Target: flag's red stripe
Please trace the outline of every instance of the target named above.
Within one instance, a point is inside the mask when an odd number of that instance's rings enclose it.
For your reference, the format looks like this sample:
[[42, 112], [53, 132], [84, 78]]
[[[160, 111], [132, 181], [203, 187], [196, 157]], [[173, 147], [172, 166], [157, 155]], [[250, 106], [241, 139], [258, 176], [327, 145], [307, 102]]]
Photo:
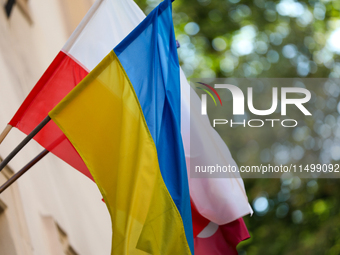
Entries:
[[193, 202], [191, 202], [192, 214], [194, 237], [194, 241], [195, 255], [226, 255], [224, 254], [237, 255], [238, 253], [236, 247], [240, 242], [246, 239], [250, 238], [250, 236], [246, 226], [242, 218], [236, 220], [227, 224], [219, 226], [216, 232], [211, 236], [207, 238], [201, 238], [196, 236], [211, 222], [201, 215], [197, 210]]
[[197, 210], [191, 199], [192, 220], [193, 224], [193, 232], [194, 238], [209, 224], [210, 220], [207, 219], [200, 214]]
[[244, 222], [242, 218], [239, 219], [224, 225], [220, 226], [215, 233], [211, 236], [207, 238], [203, 238], [195, 237], [194, 240], [195, 255], [226, 255], [224, 254], [233, 255], [237, 255], [238, 253], [236, 248], [238, 243], [244, 240], [249, 238], [250, 236]]
[[[36, 85], [27, 97], [9, 124], [17, 128], [28, 135], [67, 94], [89, 73], [65, 53], [60, 52], [45, 72]], [[50, 121], [34, 138], [37, 142], [54, 154], [87, 176], [91, 179], [93, 179], [83, 161], [77, 152], [61, 131], [53, 121]]]
[[[11, 125], [14, 127], [17, 127], [17, 125], [25, 115], [25, 112], [30, 110], [28, 109], [31, 108], [31, 104], [34, 103], [36, 98], [38, 100], [42, 98], [39, 95], [44, 88], [44, 87], [48, 87], [52, 79], [52, 83], [53, 81], [53, 75], [59, 71], [59, 68], [65, 60], [66, 54], [62, 52], [58, 52], [60, 53], [58, 54], [50, 65], [37, 83], [21, 105], [20, 107], [9, 123]], [[39, 107], [38, 111], [44, 111], [44, 108]], [[47, 114], [41, 119], [42, 121], [47, 115]], [[37, 120], [33, 120], [31, 121], [35, 121]]]
[[240, 218], [236, 220], [224, 225], [220, 226], [220, 229], [224, 237], [224, 239], [228, 241], [228, 243], [229, 243], [235, 247], [242, 241], [247, 239], [251, 237], [250, 236], [247, 228], [242, 218]]

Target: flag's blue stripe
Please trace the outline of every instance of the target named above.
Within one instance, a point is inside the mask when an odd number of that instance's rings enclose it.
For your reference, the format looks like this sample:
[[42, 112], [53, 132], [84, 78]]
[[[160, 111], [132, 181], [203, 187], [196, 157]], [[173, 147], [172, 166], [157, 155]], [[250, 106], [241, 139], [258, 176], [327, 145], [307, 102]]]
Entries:
[[165, 183], [182, 217], [188, 243], [192, 253], [194, 255], [193, 242], [193, 235], [189, 191], [185, 158], [180, 129], [180, 88], [179, 67], [176, 44], [173, 27], [172, 16], [172, 8], [170, 0], [165, 0], [152, 12], [147, 17], [143, 22], [120, 43], [114, 50], [125, 70], [134, 88], [137, 95], [150, 131], [157, 148], [158, 158], [161, 172]]

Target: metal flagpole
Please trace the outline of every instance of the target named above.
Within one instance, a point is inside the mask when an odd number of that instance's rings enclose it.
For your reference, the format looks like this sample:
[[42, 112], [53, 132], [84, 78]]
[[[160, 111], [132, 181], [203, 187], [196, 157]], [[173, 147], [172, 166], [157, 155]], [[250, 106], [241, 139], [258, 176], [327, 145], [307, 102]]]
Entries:
[[15, 174], [7, 181], [0, 187], [0, 194], [16, 181], [19, 178], [33, 166], [39, 161], [46, 155], [50, 152], [49, 151], [45, 149], [38, 155], [28, 163], [19, 171]]
[[51, 119], [48, 115], [47, 117], [28, 135], [11, 153], [0, 163], [0, 172], [10, 161], [25, 145], [41, 130]]

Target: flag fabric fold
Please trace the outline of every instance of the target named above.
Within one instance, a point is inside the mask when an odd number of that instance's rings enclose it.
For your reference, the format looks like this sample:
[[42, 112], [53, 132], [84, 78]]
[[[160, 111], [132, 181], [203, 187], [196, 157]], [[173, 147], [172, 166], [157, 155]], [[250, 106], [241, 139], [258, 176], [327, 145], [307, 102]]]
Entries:
[[[50, 116], [71, 142], [88, 167], [103, 196], [111, 215], [113, 236], [112, 241], [112, 254], [139, 254], [143, 251], [149, 254], [194, 254], [193, 245], [193, 235], [188, 182], [184, 154], [180, 132], [180, 90], [179, 67], [172, 21], [171, 0], [165, 0], [135, 29], [88, 74], [84, 80], [49, 113]], [[144, 69], [139, 68], [142, 63]]]

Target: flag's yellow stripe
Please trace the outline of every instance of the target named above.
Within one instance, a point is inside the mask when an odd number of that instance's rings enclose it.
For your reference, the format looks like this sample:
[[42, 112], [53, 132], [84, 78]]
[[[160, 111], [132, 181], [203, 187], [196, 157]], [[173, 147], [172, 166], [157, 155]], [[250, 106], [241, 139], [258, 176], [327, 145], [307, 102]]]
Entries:
[[48, 114], [62, 130], [78, 151], [92, 174], [103, 196], [111, 215], [113, 236], [112, 237], [112, 254], [122, 255], [127, 254], [190, 254], [181, 217], [163, 181], [159, 167], [156, 148], [144, 119], [143, 114], [133, 88], [113, 51], [55, 108]]

